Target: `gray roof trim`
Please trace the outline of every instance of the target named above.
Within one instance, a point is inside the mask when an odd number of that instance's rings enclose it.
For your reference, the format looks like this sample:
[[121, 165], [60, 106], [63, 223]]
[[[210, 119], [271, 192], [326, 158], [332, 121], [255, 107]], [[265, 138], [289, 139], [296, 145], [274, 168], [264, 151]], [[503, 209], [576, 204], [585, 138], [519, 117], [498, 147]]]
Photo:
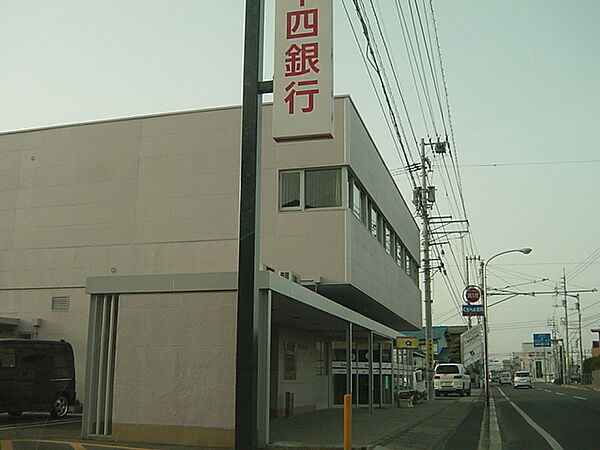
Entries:
[[12, 318], [4, 317], [0, 317], [0, 325], [17, 326], [19, 325], [20, 321], [20, 319], [18, 318]]
[[[116, 294], [198, 292], [215, 291], [237, 291], [237, 272], [219, 272], [211, 273], [171, 274], [88, 277], [86, 281], [86, 292], [91, 295]], [[261, 271], [259, 277], [260, 289], [268, 289], [286, 296], [314, 308], [374, 332], [383, 337], [392, 338], [403, 336], [401, 332], [368, 318], [313, 291], [290, 281], [270, 271]]]

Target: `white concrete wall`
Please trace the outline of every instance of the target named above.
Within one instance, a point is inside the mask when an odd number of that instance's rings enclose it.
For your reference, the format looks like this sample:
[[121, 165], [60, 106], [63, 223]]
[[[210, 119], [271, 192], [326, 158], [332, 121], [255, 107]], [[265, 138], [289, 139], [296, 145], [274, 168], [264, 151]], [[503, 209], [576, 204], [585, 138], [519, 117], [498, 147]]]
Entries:
[[419, 229], [413, 218], [411, 210], [401, 195], [386, 167], [381, 156], [350, 99], [344, 99], [347, 103], [346, 114], [346, 126], [347, 140], [346, 147], [348, 163], [388, 221], [405, 245], [415, 260], [420, 263], [420, 252]]
[[[275, 403], [279, 411], [285, 411], [285, 396], [286, 392], [294, 392], [294, 408], [303, 412], [316, 408], [317, 403], [316, 394], [322, 390], [318, 387], [322, 383], [327, 383], [328, 376], [317, 376], [316, 371], [316, 340], [315, 335], [302, 330], [280, 324], [279, 331], [278, 351], [279, 355], [278, 362], [278, 389], [277, 398]], [[291, 342], [296, 344], [297, 369], [296, 374], [296, 379], [288, 380], [284, 379], [284, 348], [285, 342]]]
[[190, 427], [234, 429], [234, 415], [236, 294], [232, 292], [206, 292], [202, 293], [121, 295], [118, 323], [113, 422], [118, 424], [172, 425]]
[[418, 287], [415, 283], [396, 263], [394, 258], [386, 252], [381, 244], [376, 240], [362, 223], [348, 209], [347, 216], [350, 237], [348, 247], [349, 266], [352, 282], [358, 286], [366, 293], [379, 301], [383, 305], [417, 327], [421, 327], [421, 311], [420, 292]]
[[279, 170], [315, 167], [342, 166], [345, 161], [344, 138], [345, 134], [344, 129], [345, 114], [343, 100], [335, 102], [334, 139], [304, 142], [275, 143], [271, 136], [272, 107], [269, 105], [264, 108], [263, 126], [261, 222], [261, 261], [277, 270], [291, 270], [301, 275], [303, 279], [316, 279], [320, 277], [324, 280], [339, 282], [346, 282], [345, 221], [346, 200], [339, 208], [316, 209], [303, 211], [278, 212]]

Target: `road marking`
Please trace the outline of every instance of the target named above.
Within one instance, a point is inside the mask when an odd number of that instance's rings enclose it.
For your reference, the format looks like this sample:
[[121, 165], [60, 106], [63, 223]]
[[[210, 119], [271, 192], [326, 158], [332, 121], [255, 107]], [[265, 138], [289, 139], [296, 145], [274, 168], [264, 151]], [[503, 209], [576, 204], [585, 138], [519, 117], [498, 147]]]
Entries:
[[572, 397], [578, 399], [583, 400], [587, 400], [587, 398], [577, 396], [574, 396]]
[[0, 449], [3, 450], [13, 450], [12, 442], [9, 440], [3, 440], [1, 441], [0, 442]]
[[0, 430], [8, 430], [19, 429], [30, 428], [43, 427], [59, 425], [66, 424], [75, 423], [79, 423], [80, 419], [59, 421], [45, 422], [39, 422], [31, 424], [16, 425], [12, 425], [6, 426], [0, 425]]
[[551, 391], [546, 389], [542, 389], [546, 392], [551, 393]]
[[[120, 446], [111, 444], [82, 442], [67, 441], [53, 440], [45, 440], [23, 439], [13, 439], [12, 442], [24, 442], [41, 443], [45, 443], [62, 444], [69, 445], [75, 450], [84, 450], [88, 447], [98, 447], [119, 449], [132, 450], [153, 450], [148, 448], [143, 448], [124, 446]], [[0, 450], [5, 450], [3, 446]], [[12, 450], [12, 446], [7, 449]], [[10, 441], [5, 441], [10, 443]]]
[[496, 412], [494, 399], [490, 397], [490, 406], [491, 404], [490, 413], [490, 431], [489, 442], [491, 450], [502, 449], [501, 437]]
[[558, 392], [556, 392], [556, 396], [557, 395], [565, 396], [566, 394]]
[[538, 432], [546, 441], [552, 449], [557, 450], [563, 450], [560, 444], [548, 433], [536, 423], [522, 410], [512, 401], [500, 390], [501, 394], [506, 398], [511, 405], [525, 420], [528, 424]]

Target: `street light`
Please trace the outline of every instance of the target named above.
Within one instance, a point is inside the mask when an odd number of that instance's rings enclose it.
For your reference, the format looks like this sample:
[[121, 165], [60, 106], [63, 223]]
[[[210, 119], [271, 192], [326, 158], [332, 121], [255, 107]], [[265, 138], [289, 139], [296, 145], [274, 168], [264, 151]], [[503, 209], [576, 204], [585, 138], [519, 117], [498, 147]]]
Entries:
[[488, 343], [489, 339], [488, 321], [487, 288], [487, 266], [493, 259], [502, 255], [510, 253], [519, 253], [528, 254], [532, 252], [532, 248], [521, 248], [519, 249], [513, 249], [500, 252], [492, 256], [484, 263], [483, 270], [483, 306], [484, 312], [483, 316], [484, 336], [484, 382], [486, 401], [486, 405], [489, 406], [489, 361]]

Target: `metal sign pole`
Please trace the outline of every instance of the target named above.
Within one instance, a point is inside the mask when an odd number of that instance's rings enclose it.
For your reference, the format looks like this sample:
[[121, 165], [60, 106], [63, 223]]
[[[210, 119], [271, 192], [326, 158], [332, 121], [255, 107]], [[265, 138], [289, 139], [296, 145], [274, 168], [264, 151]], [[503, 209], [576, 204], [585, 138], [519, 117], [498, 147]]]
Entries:
[[257, 322], [258, 286], [260, 192], [261, 144], [262, 85], [263, 47], [263, 32], [264, 0], [246, 0], [243, 94], [241, 150], [240, 220], [239, 237], [238, 282], [236, 352], [235, 430], [235, 449], [244, 450], [257, 448], [258, 442], [257, 418], [258, 338]]

